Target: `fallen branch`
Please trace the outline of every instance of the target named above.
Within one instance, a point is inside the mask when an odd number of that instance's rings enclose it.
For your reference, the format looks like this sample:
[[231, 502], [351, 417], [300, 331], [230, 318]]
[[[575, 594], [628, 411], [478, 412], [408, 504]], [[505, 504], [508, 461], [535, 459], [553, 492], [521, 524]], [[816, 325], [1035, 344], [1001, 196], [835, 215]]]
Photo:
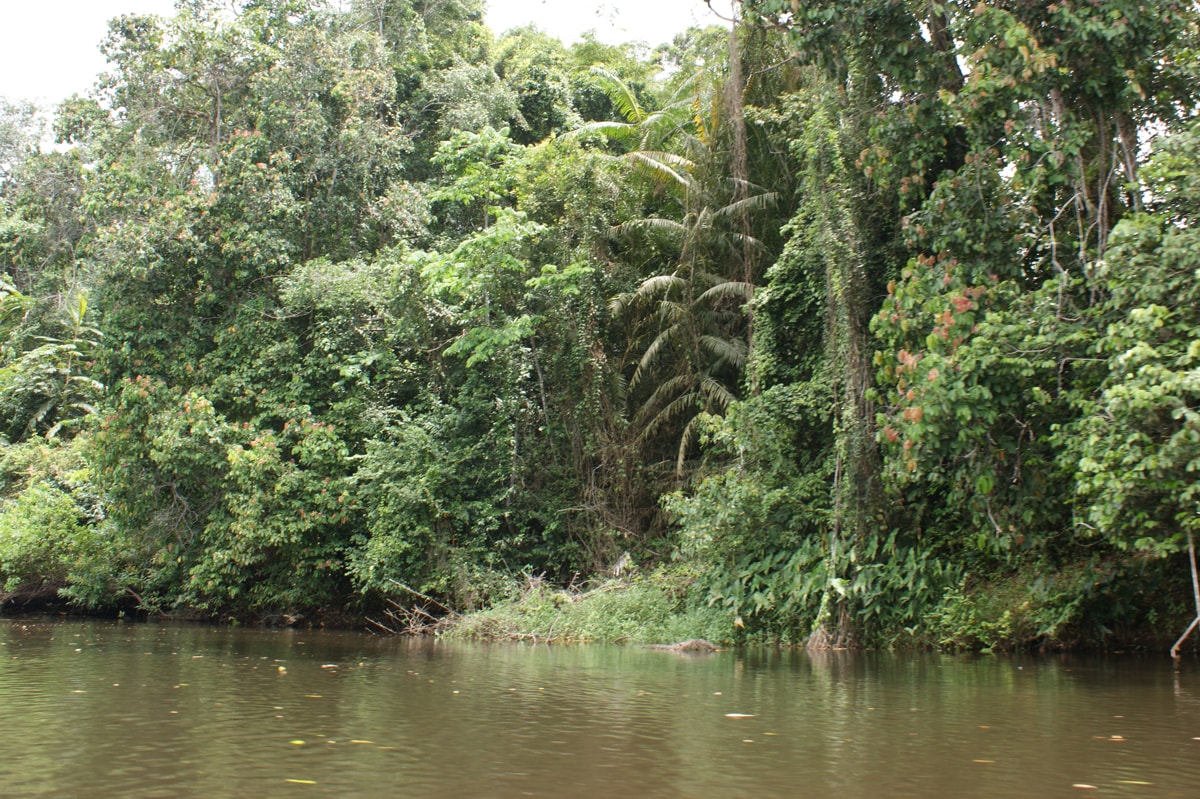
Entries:
[[462, 615], [434, 599], [408, 586], [388, 577], [388, 582], [409, 593], [439, 608], [444, 611], [449, 615], [455, 617]]

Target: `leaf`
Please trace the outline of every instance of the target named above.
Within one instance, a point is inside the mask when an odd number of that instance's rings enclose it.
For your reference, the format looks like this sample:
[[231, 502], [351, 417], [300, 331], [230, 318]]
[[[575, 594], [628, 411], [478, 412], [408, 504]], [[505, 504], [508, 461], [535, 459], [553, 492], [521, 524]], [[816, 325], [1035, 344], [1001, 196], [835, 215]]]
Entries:
[[603, 91], [621, 115], [633, 126], [642, 122], [647, 116], [639, 104], [634, 91], [616, 75], [603, 67], [596, 65], [591, 68], [590, 72], [593, 78], [593, 82]]

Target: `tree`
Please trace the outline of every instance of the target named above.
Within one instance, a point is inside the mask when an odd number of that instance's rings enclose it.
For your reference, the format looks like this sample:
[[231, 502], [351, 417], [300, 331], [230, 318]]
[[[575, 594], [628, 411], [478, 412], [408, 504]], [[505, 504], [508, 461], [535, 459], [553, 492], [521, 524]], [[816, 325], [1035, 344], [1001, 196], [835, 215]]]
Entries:
[[578, 126], [578, 115], [573, 107], [568, 54], [561, 43], [530, 26], [507, 32], [499, 43], [495, 66], [496, 72], [517, 97], [517, 112], [509, 123], [519, 144], [535, 143]]
[[1096, 351], [1104, 358], [1105, 376], [1093, 395], [1082, 399], [1079, 419], [1062, 434], [1064, 464], [1075, 464], [1082, 512], [1093, 529], [1123, 545], [1160, 553], [1180, 551], [1185, 540], [1200, 530], [1200, 485], [1194, 473], [1200, 465], [1200, 317], [1200, 283], [1196, 280], [1200, 237], [1195, 224], [1200, 210], [1195, 171], [1200, 164], [1200, 128], [1193, 123], [1185, 132], [1164, 141], [1145, 172], [1149, 178], [1151, 208], [1147, 212], [1128, 217], [1115, 228], [1099, 277], [1106, 282], [1108, 299], [1098, 313], [1104, 321]]
[[[748, 219], [774, 202], [777, 196], [749, 183], [744, 167], [722, 147], [740, 141], [742, 121], [737, 113], [725, 124], [726, 98], [707, 74], [686, 82], [659, 112], [645, 111], [632, 90], [613, 73], [595, 66], [592, 75], [626, 121], [591, 122], [575, 134], [599, 133], [633, 148], [622, 157], [660, 193], [669, 197], [679, 218], [652, 216], [628, 221], [614, 228], [618, 234], [648, 245], [673, 264], [670, 270], [645, 279], [635, 291], [613, 299], [613, 312], [634, 320], [631, 348], [637, 355], [627, 383], [634, 422], [649, 443], [669, 430], [678, 475], [682, 477], [687, 457], [706, 415], [723, 413], [735, 397], [749, 348], [750, 328], [746, 310], [753, 297], [756, 261], [763, 246], [752, 234]], [[707, 105], [708, 117], [693, 113], [696, 107]], [[728, 159], [733, 175], [721, 175]]]
[[38, 108], [30, 101], [13, 100], [0, 96], [0, 187], [10, 180], [13, 174], [30, 153], [35, 152], [44, 131], [44, 124], [40, 117]]
[[[1069, 485], [1058, 473], [1051, 431], [1069, 417], [1070, 391], [1090, 380], [1089, 367], [1079, 356], [1088, 334], [1070, 321], [1102, 295], [1089, 264], [1105, 253], [1115, 220], [1138, 206], [1137, 192], [1128, 191], [1138, 166], [1131, 135], [1140, 124], [1173, 124], [1192, 91], [1173, 54], [1188, 34], [1187, 13], [1170, 4], [1095, 3], [1090, 6], [995, 3], [968, 7], [947, 3], [804, 4], [767, 1], [744, 3], [744, 10], [785, 33], [799, 62], [810, 64], [844, 92], [841, 131], [851, 130], [842, 162], [859, 196], [881, 199], [859, 207], [883, 208], [838, 237], [843, 242], [871, 242], [852, 260], [872, 269], [889, 262], [857, 291], [845, 295], [858, 331], [844, 385], [882, 402], [877, 421], [870, 401], [862, 401], [842, 429], [877, 438], [882, 450], [882, 469], [905, 512], [947, 531], [969, 531], [1002, 549], [1026, 546], [1025, 529], [1062, 530]], [[872, 315], [880, 346], [876, 374], [854, 379], [872, 345], [863, 320]], [[866, 447], [850, 496], [869, 496], [877, 473]], [[878, 490], [871, 523], [877, 538], [890, 522]], [[1102, 43], [1122, 54], [1103, 65], [1092, 58]], [[831, 301], [854, 282], [844, 281], [828, 294]], [[878, 233], [864, 238], [852, 234], [871, 229]], [[876, 308], [886, 282], [888, 297]], [[891, 217], [899, 226], [878, 225]]]

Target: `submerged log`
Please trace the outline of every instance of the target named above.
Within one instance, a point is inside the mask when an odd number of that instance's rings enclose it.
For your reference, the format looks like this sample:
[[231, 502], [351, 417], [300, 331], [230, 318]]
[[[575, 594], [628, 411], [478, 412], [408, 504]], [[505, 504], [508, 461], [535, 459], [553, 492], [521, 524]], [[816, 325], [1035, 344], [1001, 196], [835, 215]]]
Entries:
[[719, 647], [704, 639], [689, 639], [678, 643], [669, 645], [651, 645], [646, 648], [655, 650], [664, 651], [698, 653], [709, 653], [719, 651]]

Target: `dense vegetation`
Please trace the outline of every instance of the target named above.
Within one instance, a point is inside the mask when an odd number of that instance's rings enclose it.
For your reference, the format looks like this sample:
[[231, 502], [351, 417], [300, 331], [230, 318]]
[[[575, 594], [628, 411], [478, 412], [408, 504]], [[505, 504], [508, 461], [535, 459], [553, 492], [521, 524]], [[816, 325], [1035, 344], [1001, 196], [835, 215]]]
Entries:
[[236, 15], [215, 0], [179, 0], [178, 16], [115, 18], [103, 46], [112, 66], [91, 95], [63, 102], [53, 124], [61, 148], [40, 148], [32, 109], [8, 102], [0, 110], [0, 596], [12, 605], [54, 595], [85, 608], [255, 617], [371, 614], [389, 601], [469, 612], [523, 598], [516, 616], [554, 627], [579, 594], [555, 589], [618, 577], [633, 589], [595, 592], [603, 602], [574, 637], [704, 634], [723, 639], [985, 647], [1170, 638], [1191, 618], [1186, 543], [1200, 525], [1200, 69], [1195, 5], [1164, 0], [1059, 0], [1053, 3], [745, 0], [734, 29], [691, 30], [658, 49], [585, 40], [567, 47], [530, 27], [496, 36], [482, 24], [480, 0], [357, 0], [336, 11], [317, 0], [243, 0]]

